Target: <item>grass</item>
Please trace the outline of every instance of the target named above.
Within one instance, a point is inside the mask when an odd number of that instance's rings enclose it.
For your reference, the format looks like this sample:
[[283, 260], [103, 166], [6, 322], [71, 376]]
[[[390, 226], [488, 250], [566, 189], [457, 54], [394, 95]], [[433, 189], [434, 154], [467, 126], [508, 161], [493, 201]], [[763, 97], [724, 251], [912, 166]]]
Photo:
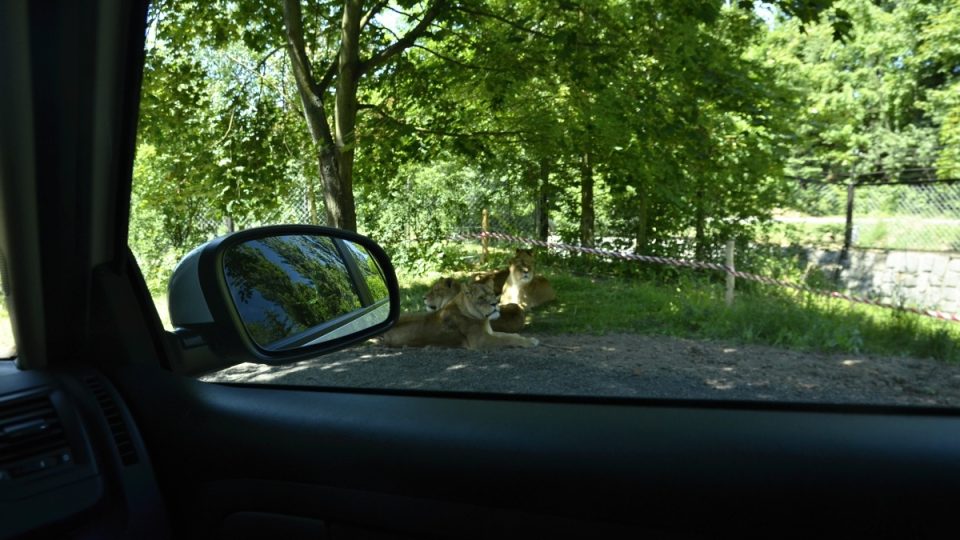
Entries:
[[[637, 277], [590, 277], [570, 274], [558, 268], [548, 268], [543, 271], [558, 292], [558, 301], [535, 311], [528, 318], [529, 330], [541, 334], [588, 334], [627, 333], [650, 334], [778, 346], [797, 350], [933, 358], [949, 361], [960, 361], [960, 324], [926, 318], [910, 314], [758, 285], [739, 291], [733, 306], [728, 309], [723, 300], [724, 286], [700, 274], [688, 273], [672, 274], [665, 282]], [[409, 311], [422, 311], [422, 296], [439, 273], [419, 277], [401, 276], [402, 308]], [[462, 277], [467, 273], [450, 273]]]

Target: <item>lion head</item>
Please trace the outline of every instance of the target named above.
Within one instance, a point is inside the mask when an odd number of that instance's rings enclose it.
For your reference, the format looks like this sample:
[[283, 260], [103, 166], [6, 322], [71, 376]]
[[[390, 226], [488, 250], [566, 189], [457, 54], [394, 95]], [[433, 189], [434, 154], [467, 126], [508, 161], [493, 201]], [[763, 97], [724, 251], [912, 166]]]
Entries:
[[519, 284], [525, 284], [530, 282], [534, 276], [534, 258], [532, 250], [524, 249], [517, 249], [514, 257], [510, 262], [510, 274], [514, 281]]
[[475, 281], [466, 286], [462, 293], [455, 300], [459, 306], [462, 313], [476, 319], [485, 319], [494, 320], [498, 318], [500, 314], [500, 309], [499, 305], [500, 295], [494, 291], [491, 281]]
[[452, 278], [447, 277], [440, 279], [433, 284], [428, 292], [424, 297], [425, 308], [429, 312], [437, 311], [451, 302], [465, 288], [462, 284]]

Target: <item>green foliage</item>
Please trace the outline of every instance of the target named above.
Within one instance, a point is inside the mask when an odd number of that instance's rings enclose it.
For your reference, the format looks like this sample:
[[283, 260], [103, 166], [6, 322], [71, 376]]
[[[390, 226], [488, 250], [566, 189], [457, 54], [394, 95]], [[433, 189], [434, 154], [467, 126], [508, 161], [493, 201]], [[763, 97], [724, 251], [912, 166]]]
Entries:
[[[677, 238], [697, 236], [696, 256], [715, 257], [727, 237], [758, 238], [775, 208], [791, 205], [817, 215], [841, 215], [845, 199], [793, 188], [783, 172], [811, 176], [935, 165], [950, 176], [960, 162], [960, 115], [957, 36], [960, 8], [948, 0], [876, 3], [869, 0], [741, 2], [688, 0], [606, 1], [465, 0], [448, 3], [416, 46], [366, 74], [357, 94], [359, 113], [351, 149], [355, 151], [354, 181], [359, 227], [385, 245], [399, 267], [418, 272], [475, 262], [474, 253], [446, 240], [453, 232], [478, 230], [481, 209], [489, 208], [493, 230], [528, 234], [545, 216], [564, 240], [580, 241], [582, 214], [593, 210], [598, 243], [648, 253], [690, 256], [689, 245]], [[305, 124], [300, 97], [290, 71], [280, 5], [220, 0], [212, 2], [159, 2], [152, 4], [129, 240], [154, 291], [162, 290], [174, 262], [191, 248], [227, 228], [282, 221], [316, 221], [308, 207], [323, 216], [315, 148]], [[343, 1], [302, 0], [305, 41], [318, 78], [338, 50]], [[415, 22], [389, 9], [369, 20], [360, 43], [361, 60], [373, 58]], [[759, 4], [773, 5], [779, 15], [770, 25], [756, 14]], [[592, 210], [582, 200], [586, 175], [594, 181]], [[415, 15], [426, 3], [402, 2], [389, 7]]]
[[[587, 157], [592, 164], [598, 234], [638, 240], [641, 251], [670, 252], [670, 239], [699, 226], [704, 244], [746, 229], [784, 198], [785, 184], [779, 174], [786, 136], [784, 118], [791, 113], [790, 93], [777, 84], [772, 71], [747, 55], [747, 47], [759, 38], [763, 25], [749, 10], [721, 6], [720, 2], [672, 2], [628, 3], [566, 2], [562, 6], [538, 2], [490, 2], [487, 10], [461, 9], [474, 17], [472, 37], [451, 50], [441, 34], [427, 45], [445, 54], [414, 53], [397, 73], [397, 91], [409, 95], [408, 101], [387, 100], [378, 110], [433, 144], [453, 143], [453, 149], [524, 187], [527, 201], [544, 191], [560, 236], [570, 240], [580, 236], [582, 161]], [[554, 172], [538, 181], [530, 171], [546, 163]], [[537, 21], [537, 31], [503, 21]], [[499, 17], [481, 15], [495, 11]]]
[[925, 68], [925, 81], [930, 87], [926, 97], [926, 101], [919, 104], [932, 120], [934, 125], [939, 125], [939, 142], [942, 147], [936, 162], [941, 178], [960, 178], [960, 5], [955, 2], [938, 2], [935, 9], [930, 9], [928, 23], [922, 28], [918, 50], [918, 60]]
[[[303, 194], [312, 163], [304, 152], [309, 140], [302, 132], [300, 113], [293, 107], [294, 90], [287, 80], [282, 55], [256, 53], [225, 29], [222, 14], [208, 4], [158, 2], [151, 7], [151, 28], [148, 37], [140, 113], [129, 242], [154, 293], [164, 290], [172, 267], [188, 250], [226, 230], [227, 220], [238, 228], [290, 218], [290, 204]], [[216, 32], [202, 32], [204, 17]]]
[[531, 206], [523, 191], [508, 178], [495, 176], [472, 167], [467, 160], [442, 156], [430, 164], [415, 163], [403, 168], [396, 177], [379, 185], [362, 186], [358, 198], [359, 214], [365, 218], [360, 224], [360, 230], [388, 248], [395, 265], [419, 272], [459, 264], [459, 257], [454, 255], [455, 246], [445, 241], [454, 233], [479, 230], [482, 218], [481, 209], [489, 208], [491, 212], [491, 229], [510, 231], [510, 224], [499, 222], [497, 216], [520, 215], [531, 212]]
[[816, 179], [839, 180], [847, 176], [885, 172], [884, 178], [895, 179], [903, 170], [941, 165], [940, 177], [951, 177], [950, 165], [955, 146], [950, 119], [955, 108], [957, 55], [951, 55], [950, 39], [955, 40], [960, 29], [956, 3], [948, 0], [911, 0], [893, 3], [864, 0], [840, 0], [836, 6], [849, 14], [853, 26], [850, 38], [842, 42], [833, 39], [833, 29], [825, 22], [809, 25], [801, 32], [796, 21], [782, 21], [769, 33], [758, 51], [781, 80], [798, 91], [801, 105], [795, 119], [796, 134], [790, 161], [790, 173]]

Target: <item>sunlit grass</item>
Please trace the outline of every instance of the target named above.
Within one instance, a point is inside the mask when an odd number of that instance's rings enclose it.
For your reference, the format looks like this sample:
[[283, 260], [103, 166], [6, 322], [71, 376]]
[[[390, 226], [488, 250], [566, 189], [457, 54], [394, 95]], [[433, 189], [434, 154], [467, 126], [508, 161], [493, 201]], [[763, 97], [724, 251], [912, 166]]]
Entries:
[[[545, 269], [543, 274], [550, 279], [558, 295], [558, 301], [531, 312], [529, 331], [541, 334], [588, 334], [599, 335], [618, 332], [725, 340], [742, 343], [763, 344], [801, 350], [936, 358], [941, 360], [960, 361], [960, 325], [887, 309], [848, 303], [844, 301], [767, 287], [753, 287], [748, 291], [740, 291], [732, 307], [725, 306], [723, 285], [696, 273], [664, 283], [636, 278], [578, 276], [556, 269]], [[422, 311], [422, 295], [438, 274], [418, 278], [402, 277], [403, 310]]]

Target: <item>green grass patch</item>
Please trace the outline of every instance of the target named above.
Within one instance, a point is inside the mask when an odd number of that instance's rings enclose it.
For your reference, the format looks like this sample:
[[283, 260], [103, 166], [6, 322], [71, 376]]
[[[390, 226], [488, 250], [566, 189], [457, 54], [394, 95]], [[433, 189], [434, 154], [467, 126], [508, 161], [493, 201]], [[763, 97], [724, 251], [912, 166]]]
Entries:
[[[558, 295], [558, 302], [537, 309], [528, 316], [529, 331], [541, 334], [587, 334], [628, 333], [666, 335], [698, 339], [710, 339], [777, 346], [798, 350], [933, 358], [949, 361], [960, 361], [960, 325], [881, 308], [851, 304], [843, 301], [768, 287], [756, 287], [739, 292], [733, 306], [728, 308], [723, 301], [723, 285], [700, 274], [680, 273], [664, 280], [642, 278], [574, 276], [559, 269], [545, 269], [543, 274], [550, 279]], [[422, 311], [422, 296], [438, 274], [401, 278], [403, 310]]]
[[[949, 361], [960, 361], [960, 324], [936, 320], [902, 312], [862, 305], [750, 283], [740, 283], [735, 304], [729, 308], [724, 303], [722, 277], [671, 268], [649, 268], [635, 264], [623, 267], [589, 258], [556, 261], [541, 270], [557, 290], [558, 300], [528, 314], [529, 331], [545, 335], [628, 333], [662, 335], [778, 346], [798, 350], [934, 358]], [[475, 271], [400, 273], [402, 311], [423, 311], [423, 295], [437, 278], [448, 275], [466, 280]], [[505, 267], [513, 249], [492, 247], [486, 268]], [[0, 345], [13, 342], [5, 307], [0, 309]], [[165, 327], [171, 329], [164, 296], [154, 300]]]

